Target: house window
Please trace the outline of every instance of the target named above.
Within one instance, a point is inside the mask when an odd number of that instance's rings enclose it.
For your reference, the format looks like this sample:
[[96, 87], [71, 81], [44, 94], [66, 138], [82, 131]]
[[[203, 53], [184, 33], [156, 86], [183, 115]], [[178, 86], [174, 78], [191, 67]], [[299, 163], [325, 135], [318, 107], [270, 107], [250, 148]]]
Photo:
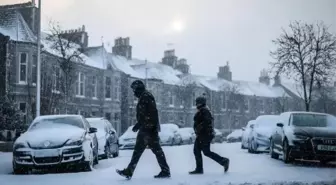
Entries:
[[192, 106], [195, 107], [196, 105], [196, 94], [194, 91], [192, 94]]
[[76, 95], [79, 96], [84, 96], [85, 84], [85, 77], [83, 73], [81, 71], [80, 73], [79, 71], [78, 76], [76, 87]]
[[32, 83], [35, 84], [36, 84], [37, 80], [37, 56], [35, 55], [33, 55], [32, 68]]
[[56, 92], [60, 92], [60, 91], [61, 78], [60, 80], [61, 75], [60, 77], [61, 73], [60, 68], [57, 67], [54, 72], [53, 79], [53, 91]]
[[221, 97], [221, 101], [222, 109], [226, 109], [226, 98], [225, 94], [222, 94]]
[[105, 118], [110, 121], [111, 119], [111, 113], [105, 113]]
[[25, 124], [26, 122], [26, 114], [27, 112], [26, 103], [19, 103], [19, 109], [23, 115], [23, 120]]
[[247, 113], [249, 110], [249, 100], [246, 96], [244, 99], [244, 109]]
[[92, 89], [93, 87], [92, 92], [92, 98], [97, 98], [97, 80], [96, 76], [93, 76], [92, 79]]
[[260, 99], [256, 102], [258, 102], [259, 110], [260, 112], [264, 112], [264, 101], [261, 99]]
[[116, 121], [120, 120], [120, 113], [115, 113], [114, 116], [114, 121]]
[[174, 95], [170, 92], [168, 92], [169, 106], [172, 106], [170, 107], [174, 106]]
[[114, 98], [115, 100], [119, 100], [120, 96], [120, 90], [119, 92], [120, 88], [120, 81], [117, 77], [115, 80], [114, 91]]
[[28, 54], [26, 53], [20, 53], [20, 57], [19, 58], [20, 62], [19, 69], [19, 82], [22, 83], [26, 83], [27, 81], [27, 70], [28, 58]]
[[111, 99], [111, 77], [105, 77], [105, 99]]

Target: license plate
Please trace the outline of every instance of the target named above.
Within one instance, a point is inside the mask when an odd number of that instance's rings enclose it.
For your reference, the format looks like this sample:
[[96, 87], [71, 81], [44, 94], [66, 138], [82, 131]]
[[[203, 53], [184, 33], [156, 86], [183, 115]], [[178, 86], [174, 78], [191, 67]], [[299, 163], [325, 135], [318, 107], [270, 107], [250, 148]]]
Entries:
[[326, 145], [318, 145], [317, 148], [318, 150], [325, 151], [336, 151], [336, 146]]
[[59, 150], [55, 149], [47, 149], [43, 150], [35, 151], [34, 154], [35, 157], [52, 157], [59, 156], [60, 153]]

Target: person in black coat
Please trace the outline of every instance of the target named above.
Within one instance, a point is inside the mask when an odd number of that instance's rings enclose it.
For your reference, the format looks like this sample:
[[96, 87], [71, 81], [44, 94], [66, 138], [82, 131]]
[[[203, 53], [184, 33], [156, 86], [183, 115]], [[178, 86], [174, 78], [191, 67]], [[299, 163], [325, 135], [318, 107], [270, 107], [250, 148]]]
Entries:
[[131, 85], [134, 94], [138, 99], [138, 103], [136, 109], [136, 115], [137, 123], [133, 126], [132, 131], [134, 132], [138, 132], [132, 158], [127, 168], [123, 170], [117, 170], [117, 173], [129, 179], [131, 178], [138, 162], [142, 154], [146, 148], [148, 146], [152, 151], [155, 155], [162, 171], [157, 175], [153, 177], [158, 178], [166, 178], [170, 177], [170, 170], [168, 165], [166, 161], [165, 155], [160, 145], [160, 141], [158, 133], [160, 131], [160, 127], [158, 113], [154, 96], [148, 91], [147, 91], [143, 82], [139, 80], [135, 80]]
[[215, 135], [213, 123], [213, 118], [211, 113], [209, 109], [206, 105], [206, 98], [204, 97], [197, 97], [196, 100], [197, 112], [194, 117], [194, 130], [196, 135], [196, 139], [194, 145], [194, 152], [196, 163], [196, 169], [193, 171], [189, 172], [189, 174], [203, 174], [203, 164], [201, 151], [206, 156], [212, 159], [224, 167], [224, 172], [227, 172], [229, 167], [229, 159], [221, 156], [215, 153], [210, 150], [210, 146], [211, 142]]

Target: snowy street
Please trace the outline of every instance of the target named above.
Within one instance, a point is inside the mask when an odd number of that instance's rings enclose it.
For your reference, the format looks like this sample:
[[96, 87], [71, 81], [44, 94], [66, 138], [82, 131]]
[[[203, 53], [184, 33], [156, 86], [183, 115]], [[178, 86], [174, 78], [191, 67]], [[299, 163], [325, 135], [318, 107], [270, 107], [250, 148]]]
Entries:
[[132, 150], [125, 150], [120, 152], [120, 157], [106, 160], [101, 160], [93, 172], [77, 173], [38, 174], [26, 175], [12, 175], [11, 158], [11, 153], [0, 153], [0, 176], [1, 182], [7, 182], [3, 185], [19, 185], [23, 184], [28, 185], [57, 185], [61, 184], [82, 185], [99, 185], [124, 184], [137, 185], [141, 184], [146, 185], [154, 184], [169, 185], [208, 185], [252, 183], [263, 183], [296, 181], [309, 183], [319, 181], [331, 181], [336, 179], [336, 169], [334, 165], [322, 166], [316, 166], [309, 162], [298, 162], [295, 164], [285, 164], [280, 160], [271, 159], [268, 154], [250, 154], [245, 150], [240, 149], [240, 143], [235, 143], [231, 144], [225, 143], [212, 145], [212, 149], [222, 155], [230, 158], [231, 162], [230, 168], [227, 174], [222, 173], [224, 169], [209, 159], [204, 157], [204, 165], [205, 175], [189, 176], [188, 171], [194, 169], [194, 159], [192, 145], [169, 147], [163, 147], [170, 167], [172, 175], [171, 179], [153, 179], [153, 175], [156, 175], [159, 171], [159, 167], [153, 154], [148, 150], [146, 150], [139, 162], [138, 166], [132, 179], [128, 181], [117, 175], [115, 170], [124, 168], [128, 163], [132, 154]]

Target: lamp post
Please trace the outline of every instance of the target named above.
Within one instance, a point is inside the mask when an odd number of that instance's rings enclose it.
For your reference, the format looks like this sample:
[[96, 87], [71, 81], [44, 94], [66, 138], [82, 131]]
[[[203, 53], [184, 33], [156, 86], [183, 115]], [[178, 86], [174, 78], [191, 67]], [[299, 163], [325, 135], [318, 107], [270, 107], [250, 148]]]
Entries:
[[36, 93], [36, 117], [40, 116], [40, 101], [41, 83], [41, 0], [38, 0], [38, 22], [37, 39], [37, 76]]

